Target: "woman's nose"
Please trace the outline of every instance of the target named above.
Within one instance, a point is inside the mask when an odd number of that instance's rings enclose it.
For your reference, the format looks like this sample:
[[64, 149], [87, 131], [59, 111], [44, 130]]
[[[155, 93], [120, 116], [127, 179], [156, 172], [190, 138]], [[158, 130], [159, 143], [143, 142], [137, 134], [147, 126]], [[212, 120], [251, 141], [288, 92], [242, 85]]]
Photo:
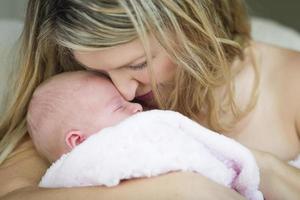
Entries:
[[128, 101], [132, 101], [135, 97], [137, 88], [138, 88], [139, 83], [135, 80], [125, 74], [121, 75], [122, 74], [112, 73], [110, 74], [109, 74], [112, 81], [123, 97]]

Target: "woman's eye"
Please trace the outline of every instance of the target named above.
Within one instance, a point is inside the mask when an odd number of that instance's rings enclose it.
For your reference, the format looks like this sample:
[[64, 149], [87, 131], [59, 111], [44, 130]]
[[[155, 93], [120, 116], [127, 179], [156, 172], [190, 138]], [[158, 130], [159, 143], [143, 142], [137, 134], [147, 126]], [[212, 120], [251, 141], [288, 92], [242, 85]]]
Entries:
[[144, 68], [147, 67], [147, 62], [146, 61], [137, 65], [132, 65], [127, 67], [133, 70], [139, 70]]

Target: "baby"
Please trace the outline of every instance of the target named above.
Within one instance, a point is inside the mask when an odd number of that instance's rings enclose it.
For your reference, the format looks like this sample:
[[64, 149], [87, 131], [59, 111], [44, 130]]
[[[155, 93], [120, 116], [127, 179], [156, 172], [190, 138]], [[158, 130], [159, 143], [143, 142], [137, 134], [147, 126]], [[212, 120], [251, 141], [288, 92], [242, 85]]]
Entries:
[[63, 154], [68, 152], [81, 143], [92, 134], [106, 127], [112, 126], [142, 110], [142, 105], [126, 101], [110, 81], [109, 79], [103, 76], [101, 77], [90, 72], [81, 72], [66, 73], [55, 76], [38, 87], [34, 93], [29, 106], [27, 117], [27, 125], [30, 135], [33, 139], [34, 144], [40, 154], [44, 156], [51, 162], [55, 161]]
[[226, 137], [211, 131], [203, 127], [177, 112], [155, 110], [142, 112], [141, 105], [129, 102], [124, 99], [108, 78], [89, 72], [69, 72], [54, 76], [37, 88], [30, 103], [27, 116], [27, 124], [29, 132], [38, 151], [50, 161], [54, 162], [42, 179], [39, 185], [43, 187], [69, 187], [99, 185], [114, 186], [127, 179], [156, 176], [174, 171], [188, 171], [200, 173], [218, 183], [234, 189], [249, 199], [263, 199], [262, 194], [258, 191], [259, 179], [259, 174], [254, 158], [248, 150], [236, 142]]

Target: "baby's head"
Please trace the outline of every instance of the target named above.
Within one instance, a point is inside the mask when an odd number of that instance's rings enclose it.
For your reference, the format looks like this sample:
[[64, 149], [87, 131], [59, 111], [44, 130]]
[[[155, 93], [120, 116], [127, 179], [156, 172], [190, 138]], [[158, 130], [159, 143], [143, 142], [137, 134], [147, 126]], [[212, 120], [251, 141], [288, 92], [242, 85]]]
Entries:
[[129, 102], [124, 99], [108, 78], [91, 72], [82, 71], [76, 72], [67, 72], [54, 76], [38, 87], [35, 91], [29, 105], [27, 116], [27, 125], [29, 133], [32, 138], [37, 150], [51, 162], [56, 160], [63, 154], [68, 152], [83, 141], [92, 134], [106, 127], [112, 126], [126, 118], [142, 110], [141, 105]]

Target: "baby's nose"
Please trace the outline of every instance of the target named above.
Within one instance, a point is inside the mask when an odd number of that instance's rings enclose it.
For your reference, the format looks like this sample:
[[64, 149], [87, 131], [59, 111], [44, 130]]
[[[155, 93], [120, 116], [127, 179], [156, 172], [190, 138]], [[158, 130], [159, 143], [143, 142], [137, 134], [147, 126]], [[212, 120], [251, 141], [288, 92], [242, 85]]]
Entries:
[[142, 112], [143, 111], [143, 107], [139, 104], [137, 103], [133, 103], [132, 107], [132, 111], [133, 113]]

